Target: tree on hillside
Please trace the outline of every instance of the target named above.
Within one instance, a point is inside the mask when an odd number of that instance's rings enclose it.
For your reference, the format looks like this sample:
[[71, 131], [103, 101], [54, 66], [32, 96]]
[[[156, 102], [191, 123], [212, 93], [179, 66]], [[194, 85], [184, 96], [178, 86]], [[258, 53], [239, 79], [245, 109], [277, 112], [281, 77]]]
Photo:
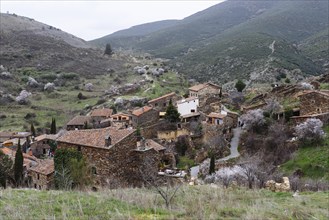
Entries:
[[55, 118], [52, 118], [51, 126], [50, 133], [51, 134], [56, 134], [57, 133], [56, 130], [56, 123]]
[[23, 176], [23, 154], [21, 149], [20, 138], [18, 141], [18, 144], [15, 156], [14, 167], [14, 178], [17, 186], [21, 185]]
[[36, 133], [33, 123], [31, 123], [31, 127], [30, 130], [32, 134], [33, 137], [36, 137]]
[[255, 109], [257, 110], [251, 110], [241, 116], [241, 120], [244, 125], [243, 127], [248, 130], [252, 130], [258, 132], [260, 131], [263, 125], [265, 125], [266, 122], [264, 118], [263, 110], [259, 109]]
[[10, 177], [12, 173], [12, 169], [13, 163], [11, 159], [1, 151], [0, 152], [0, 186], [1, 186], [6, 189], [7, 181]]
[[104, 53], [105, 54], [110, 55], [110, 57], [113, 53], [112, 47], [111, 47], [110, 43], [107, 43], [106, 46]]
[[215, 173], [215, 157], [214, 153], [211, 153], [210, 162], [209, 170], [209, 174], [211, 174]]
[[243, 81], [239, 79], [236, 83], [235, 85], [235, 89], [236, 88], [238, 92], [242, 92], [243, 90], [246, 86], [246, 85]]
[[322, 140], [324, 138], [325, 134], [325, 133], [322, 128], [323, 126], [323, 124], [321, 120], [313, 118], [309, 118], [311, 119], [307, 119], [304, 123], [299, 124], [295, 127], [295, 131], [297, 136], [301, 141], [308, 142], [318, 142]]
[[170, 122], [179, 122], [180, 120], [180, 115], [176, 108], [173, 106], [172, 101], [171, 99], [169, 103], [169, 104], [166, 110], [165, 119]]

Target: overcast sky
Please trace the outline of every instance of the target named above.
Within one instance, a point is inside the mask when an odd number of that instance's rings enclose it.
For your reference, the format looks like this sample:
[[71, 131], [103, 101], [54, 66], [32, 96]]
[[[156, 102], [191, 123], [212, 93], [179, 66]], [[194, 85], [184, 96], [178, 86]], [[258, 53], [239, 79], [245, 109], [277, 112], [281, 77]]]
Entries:
[[77, 36], [86, 40], [90, 40], [101, 37], [119, 30], [125, 29], [135, 25], [156, 21], [168, 19], [182, 19], [197, 12], [223, 1], [224, 0], [173, 1], [175, 0], [159, 1], [141, 1], [137, 0], [129, 1], [113, 1], [109, 0], [105, 1], [62, 1], [47, 1], [34, 1], [0, 0], [0, 9], [3, 14], [7, 12], [32, 18], [38, 21], [58, 28], [69, 33]]

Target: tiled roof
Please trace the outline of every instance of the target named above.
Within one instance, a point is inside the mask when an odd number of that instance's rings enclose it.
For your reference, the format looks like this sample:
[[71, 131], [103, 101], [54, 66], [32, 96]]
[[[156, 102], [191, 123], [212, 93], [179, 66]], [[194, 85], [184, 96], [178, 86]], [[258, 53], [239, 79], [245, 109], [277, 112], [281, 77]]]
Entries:
[[181, 104], [186, 102], [193, 101], [199, 99], [196, 97], [191, 97], [177, 101], [177, 104]]
[[30, 168], [29, 170], [32, 171], [45, 175], [48, 175], [54, 172], [54, 160], [52, 159], [46, 159], [42, 160], [38, 160], [38, 164], [37, 165]]
[[67, 123], [67, 125], [83, 125], [86, 123], [84, 122], [89, 122], [91, 121], [91, 117], [89, 116], [75, 116], [74, 118]]
[[153, 108], [149, 106], [145, 106], [143, 107], [132, 111], [132, 115], [139, 116], [146, 112], [147, 112], [153, 109]]
[[44, 134], [36, 137], [35, 136], [35, 141], [50, 140], [56, 140], [57, 136], [56, 135]]
[[113, 114], [112, 117], [121, 116], [130, 117], [130, 115], [125, 113], [116, 113], [118, 114]]
[[222, 114], [213, 112], [212, 112], [208, 115], [207, 116], [207, 117], [216, 118], [221, 118], [222, 119], [226, 117], [227, 115]]
[[203, 89], [207, 87], [208, 86], [212, 86], [220, 88], [221, 87], [215, 84], [211, 83], [208, 82], [208, 83], [199, 84], [191, 87], [190, 86], [189, 90], [196, 91], [202, 90]]
[[25, 138], [32, 135], [31, 134], [30, 132], [0, 132], [0, 137], [7, 138]]
[[157, 151], [165, 150], [166, 148], [158, 143], [154, 141], [151, 139], [146, 139], [145, 142], [145, 147], [148, 148], [148, 147], [151, 148], [155, 149]]
[[110, 117], [112, 115], [113, 111], [113, 109], [105, 108], [101, 109], [96, 109], [92, 110], [91, 114], [90, 115], [90, 116], [95, 117]]
[[169, 97], [175, 96], [177, 94], [174, 92], [167, 94], [157, 98], [153, 99], [149, 101], [148, 102], [148, 103], [152, 103], [158, 101], [162, 99], [165, 99]]
[[111, 140], [111, 145], [114, 145], [122, 140], [122, 139], [135, 131], [135, 129], [119, 129], [119, 130], [114, 128], [108, 127], [109, 128], [100, 129], [78, 130], [67, 131], [64, 135], [57, 139], [58, 142], [72, 143], [73, 144], [87, 146], [104, 148], [105, 146], [105, 138], [109, 136], [110, 136]]

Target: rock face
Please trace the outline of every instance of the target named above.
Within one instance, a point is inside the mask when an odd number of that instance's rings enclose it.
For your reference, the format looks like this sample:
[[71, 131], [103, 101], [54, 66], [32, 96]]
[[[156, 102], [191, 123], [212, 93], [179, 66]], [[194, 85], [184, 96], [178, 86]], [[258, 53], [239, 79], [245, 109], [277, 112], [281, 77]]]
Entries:
[[290, 185], [289, 178], [287, 177], [283, 177], [283, 183], [278, 183], [273, 180], [271, 180], [267, 181], [265, 185], [266, 189], [268, 189], [274, 192], [289, 192], [291, 190]]

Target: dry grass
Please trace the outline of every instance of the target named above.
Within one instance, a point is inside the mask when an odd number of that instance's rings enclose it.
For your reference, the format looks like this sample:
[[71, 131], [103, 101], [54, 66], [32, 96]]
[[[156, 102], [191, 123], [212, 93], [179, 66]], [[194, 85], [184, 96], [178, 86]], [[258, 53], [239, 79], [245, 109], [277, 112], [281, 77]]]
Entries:
[[329, 219], [328, 206], [328, 192], [311, 192], [301, 193], [299, 197], [292, 197], [292, 193], [276, 193], [265, 190], [248, 190], [244, 188], [228, 189], [224, 189], [220, 187], [202, 186], [182, 186], [179, 191], [173, 202], [170, 210], [166, 210], [164, 202], [160, 196], [153, 191], [148, 189], [125, 189], [109, 190], [105, 189], [99, 192], [55, 191], [44, 191], [8, 189], [1, 192], [0, 207], [0, 219], [178, 219], [277, 219]]

